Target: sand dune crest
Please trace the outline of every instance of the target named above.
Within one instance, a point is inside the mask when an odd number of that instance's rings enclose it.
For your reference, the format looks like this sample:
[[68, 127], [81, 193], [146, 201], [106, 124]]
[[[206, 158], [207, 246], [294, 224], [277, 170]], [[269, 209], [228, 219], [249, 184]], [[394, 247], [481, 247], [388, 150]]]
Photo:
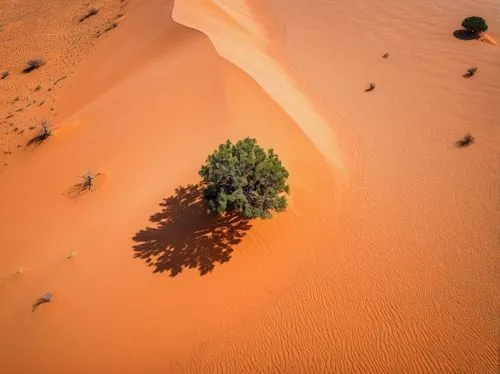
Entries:
[[247, 73], [290, 115], [332, 166], [339, 171], [344, 171], [344, 163], [337, 144], [336, 135], [322, 116], [318, 114], [309, 98], [297, 88], [276, 61], [271, 58], [266, 52], [266, 41], [263, 30], [252, 17], [252, 12], [244, 0], [230, 1], [223, 1], [177, 0], [174, 5], [173, 16], [174, 20], [186, 26], [194, 28], [202, 32], [208, 36], [221, 56], [233, 63]]

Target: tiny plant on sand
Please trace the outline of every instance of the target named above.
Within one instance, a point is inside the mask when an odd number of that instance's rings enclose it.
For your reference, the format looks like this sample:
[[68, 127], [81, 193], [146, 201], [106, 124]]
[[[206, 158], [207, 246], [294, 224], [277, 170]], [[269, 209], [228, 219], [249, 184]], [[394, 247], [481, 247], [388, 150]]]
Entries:
[[199, 173], [203, 180], [204, 190], [204, 199], [208, 208], [208, 212], [222, 215], [227, 212], [237, 213], [245, 218], [271, 218], [271, 211], [281, 212], [285, 210], [287, 206], [286, 196], [289, 192], [289, 187], [286, 182], [289, 174], [278, 157], [272, 149], [265, 150], [257, 144], [256, 139], [247, 138], [232, 144], [229, 140], [223, 144], [212, 154], [208, 158], [205, 165], [201, 169]]
[[71, 259], [78, 255], [78, 251], [73, 251], [69, 253], [66, 257], [67, 259]]
[[82, 192], [89, 191], [93, 192], [92, 191], [94, 190], [95, 182], [95, 178], [101, 174], [99, 173], [94, 173], [90, 171], [89, 171], [81, 177], [83, 181], [82, 181], [80, 185]]
[[97, 9], [93, 7], [87, 10], [87, 13], [80, 18], [79, 21], [82, 22], [88, 18], [94, 15], [98, 14], [98, 9]]
[[29, 73], [39, 68], [45, 64], [45, 62], [43, 59], [37, 58], [36, 59], [32, 59], [27, 61], [27, 66], [23, 69], [23, 73]]
[[32, 311], [35, 311], [41, 304], [50, 302], [53, 300], [53, 296], [52, 293], [48, 292], [34, 302], [32, 306]]
[[374, 83], [370, 83], [367, 89], [365, 89], [365, 92], [370, 92], [374, 90], [375, 89], [375, 85]]
[[107, 32], [114, 29], [114, 28], [118, 27], [118, 24], [114, 22], [112, 23], [105, 29], [104, 28], [104, 32]]
[[476, 67], [472, 67], [468, 69], [467, 69], [466, 73], [463, 74], [463, 77], [466, 78], [470, 78], [477, 72], [478, 68]]
[[481, 17], [476, 16], [472, 16], [464, 19], [461, 24], [464, 28], [472, 33], [477, 37], [475, 38], [479, 38], [480, 34], [487, 31], [488, 29], [488, 25], [487, 25], [485, 20]]
[[456, 142], [457, 147], [459, 147], [460, 148], [469, 146], [474, 143], [475, 139], [470, 133], [467, 133], [466, 135]]
[[89, 192], [93, 192], [95, 187], [95, 180], [97, 176], [101, 175], [101, 173], [94, 173], [90, 171], [80, 177], [80, 181], [69, 188], [65, 193], [65, 194], [71, 198], [77, 198]]
[[53, 133], [49, 126], [48, 122], [45, 122], [45, 121], [41, 123], [39, 132], [27, 142], [26, 146], [40, 145], [42, 143], [48, 139], [49, 137], [53, 135]]
[[2, 80], [6, 79], [10, 74], [10, 72], [8, 71], [3, 71], [0, 77], [1, 81]]

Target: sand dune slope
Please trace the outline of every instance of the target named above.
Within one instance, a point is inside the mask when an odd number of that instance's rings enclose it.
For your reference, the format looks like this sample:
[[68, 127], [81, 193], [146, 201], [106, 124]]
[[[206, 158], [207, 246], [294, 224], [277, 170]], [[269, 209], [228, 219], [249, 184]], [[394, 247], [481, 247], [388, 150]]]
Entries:
[[[327, 163], [296, 125], [247, 75], [217, 55], [208, 39], [200, 33], [175, 24], [170, 20], [171, 4], [157, 0], [130, 4], [129, 18], [85, 59], [55, 98], [60, 104], [60, 118], [54, 125], [54, 136], [37, 148], [19, 151], [1, 175], [0, 191], [2, 210], [0, 279], [0, 328], [2, 335], [0, 358], [2, 373], [94, 373], [181, 372], [211, 339], [243, 326], [249, 319], [259, 315], [294, 281], [296, 270], [306, 265], [310, 250], [327, 245], [321, 233], [332, 218], [318, 215], [316, 224], [302, 227], [299, 217], [314, 215], [324, 205], [334, 210], [338, 200]], [[270, 221], [258, 221], [240, 229], [243, 239], [226, 258], [218, 251], [227, 248], [201, 242], [196, 232], [208, 229], [199, 204], [183, 212], [180, 194], [175, 194], [176, 187], [198, 183], [197, 171], [208, 153], [227, 138], [238, 139], [245, 136], [255, 136], [263, 146], [275, 148], [291, 172], [292, 197], [289, 211]], [[148, 218], [162, 213], [161, 203], [167, 198], [181, 212], [173, 225], [158, 226]], [[74, 186], [88, 169], [101, 173], [95, 191], [76, 196]], [[147, 249], [160, 244], [177, 250], [175, 258], [157, 262]], [[31, 303], [46, 292], [52, 292], [55, 300], [31, 312]], [[128, 51], [147, 46], [146, 54], [139, 58]], [[149, 228], [155, 234], [145, 241], [142, 233]], [[323, 180], [320, 186], [310, 185], [313, 180]], [[116, 64], [116, 56], [123, 56], [122, 64]], [[205, 274], [206, 265], [213, 265], [212, 271]], [[148, 267], [148, 257], [155, 265]]]
[[[283, 86], [273, 91], [266, 87], [279, 82], [284, 68], [302, 93], [319, 104], [332, 129], [345, 137], [339, 143], [352, 142], [343, 148], [343, 159], [362, 161], [361, 171], [356, 162], [350, 162], [346, 168], [352, 182], [344, 202], [348, 210], [341, 213], [340, 236], [335, 238], [332, 251], [321, 249], [321, 263], [301, 273], [288, 295], [282, 295], [264, 316], [226, 338], [223, 345], [216, 341], [193, 366], [199, 371], [215, 371], [220, 364], [230, 372], [247, 371], [270, 372], [394, 372], [417, 373], [494, 372], [496, 367], [495, 328], [497, 300], [495, 290], [495, 266], [498, 262], [498, 243], [494, 234], [498, 219], [498, 107], [495, 103], [500, 95], [499, 50], [480, 42], [466, 43], [451, 36], [462, 18], [472, 12], [488, 15], [495, 5], [487, 1], [474, 6], [445, 2], [386, 3], [382, 8], [362, 2], [343, 3], [330, 1], [286, 2], [252, 1], [253, 13], [248, 2], [206, 1], [182, 1], [176, 2], [175, 19], [207, 34], [223, 56], [245, 70], [288, 112], [289, 108], [281, 98], [294, 95], [295, 91]], [[252, 61], [242, 43], [268, 50], [281, 72], [266, 75], [268, 57], [260, 64]], [[453, 147], [454, 140], [470, 130], [481, 138], [481, 145], [464, 152]], [[470, 82], [461, 77], [466, 67], [480, 65], [482, 76]], [[374, 79], [378, 89], [370, 96], [362, 91]], [[490, 19], [491, 28], [498, 30], [498, 19]], [[390, 51], [391, 59], [384, 61], [380, 56]], [[266, 30], [271, 39], [263, 37], [262, 27]], [[291, 115], [299, 124], [302, 119]]]

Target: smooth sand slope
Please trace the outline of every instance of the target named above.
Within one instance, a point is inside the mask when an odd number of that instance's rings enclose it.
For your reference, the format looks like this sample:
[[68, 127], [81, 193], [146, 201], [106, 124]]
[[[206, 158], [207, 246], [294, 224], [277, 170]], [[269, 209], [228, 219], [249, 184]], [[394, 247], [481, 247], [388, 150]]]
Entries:
[[[127, 1], [90, 4], [103, 7], [102, 19], [90, 17], [96, 28], [115, 13], [127, 10], [118, 27], [95, 39], [64, 24], [42, 23], [28, 55], [64, 53], [74, 66], [66, 72], [63, 63], [49, 64], [29, 75], [15, 74], [1, 82], [1, 119], [9, 115], [11, 97], [27, 95], [38, 80], [68, 75], [59, 88], [47, 91], [45, 100], [57, 102], [56, 115], [39, 111], [10, 119], [27, 127], [50, 115], [55, 135], [36, 149], [23, 148], [32, 133], [8, 130], [1, 140], [8, 150], [0, 177], [0, 373], [45, 373], [494, 373], [497, 366], [496, 334], [498, 295], [495, 291], [498, 239], [500, 48], [489, 44], [452, 37], [462, 18], [473, 13], [486, 15], [493, 38], [500, 25], [493, 2], [416, 1], [371, 5], [361, 1], [280, 1], [178, 0]], [[198, 167], [220, 142], [253, 135], [263, 146], [275, 148], [289, 170], [292, 194], [288, 211], [270, 220], [228, 225], [205, 218], [196, 187]], [[63, 3], [50, 0], [36, 12], [23, 11], [38, 2], [26, 1], [3, 22], [0, 35], [13, 25], [31, 25]], [[88, 170], [100, 172], [95, 191], [75, 196], [73, 187]], [[477, 140], [470, 148], [458, 149], [453, 143], [470, 130]], [[32, 302], [51, 291], [55, 300], [31, 311]], [[8, 66], [17, 66], [26, 58], [4, 53]], [[23, 50], [24, 41], [11, 34], [11, 50]], [[478, 73], [469, 80], [460, 76], [469, 66], [478, 66]], [[71, 52], [58, 40], [84, 40]], [[72, 26], [86, 5], [76, 2]], [[377, 83], [374, 92], [363, 92], [369, 82]]]

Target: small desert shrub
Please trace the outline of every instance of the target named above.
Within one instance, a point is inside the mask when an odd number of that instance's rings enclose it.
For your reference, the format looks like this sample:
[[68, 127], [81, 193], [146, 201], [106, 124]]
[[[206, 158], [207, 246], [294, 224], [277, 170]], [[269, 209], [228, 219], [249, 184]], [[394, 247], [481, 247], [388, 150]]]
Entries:
[[462, 147], [466, 147], [474, 143], [475, 142], [475, 138], [469, 133], [468, 133], [461, 138], [461, 139], [456, 142], [457, 147], [464, 148]]
[[24, 68], [23, 73], [28, 73], [39, 68], [45, 64], [45, 61], [39, 58], [35, 59], [32, 59], [28, 61], [27, 60], [27, 65], [25, 69]]
[[79, 21], [82, 22], [88, 18], [92, 16], [97, 14], [98, 12], [98, 10], [97, 9], [92, 7], [93, 8], [89, 8], [86, 14], [81, 17]]
[[38, 134], [33, 137], [27, 142], [26, 146], [34, 146], [39, 145], [49, 138], [49, 137], [53, 135], [52, 131], [49, 126], [50, 125], [46, 122], [42, 122], [40, 126], [40, 130], [39, 130]]
[[108, 32], [108, 31], [112, 30], [118, 26], [118, 24], [114, 22], [110, 24], [104, 31], [104, 32]]
[[203, 180], [204, 188], [204, 197], [209, 213], [223, 214], [227, 212], [237, 213], [246, 218], [271, 218], [271, 211], [279, 212], [286, 209], [287, 203], [285, 194], [289, 194], [289, 187], [286, 182], [289, 174], [274, 151], [270, 149], [266, 151], [258, 145], [255, 139], [247, 138], [232, 144], [229, 140], [208, 157], [205, 165], [201, 169], [199, 173]]
[[482, 32], [486, 32], [488, 29], [488, 27], [485, 20], [482, 17], [472, 16], [464, 19], [461, 24], [464, 28], [473, 33], [477, 35]]
[[10, 75], [10, 72], [9, 71], [6, 71], [2, 72], [2, 73], [0, 77], [0, 79], [4, 80], [5, 79]]

